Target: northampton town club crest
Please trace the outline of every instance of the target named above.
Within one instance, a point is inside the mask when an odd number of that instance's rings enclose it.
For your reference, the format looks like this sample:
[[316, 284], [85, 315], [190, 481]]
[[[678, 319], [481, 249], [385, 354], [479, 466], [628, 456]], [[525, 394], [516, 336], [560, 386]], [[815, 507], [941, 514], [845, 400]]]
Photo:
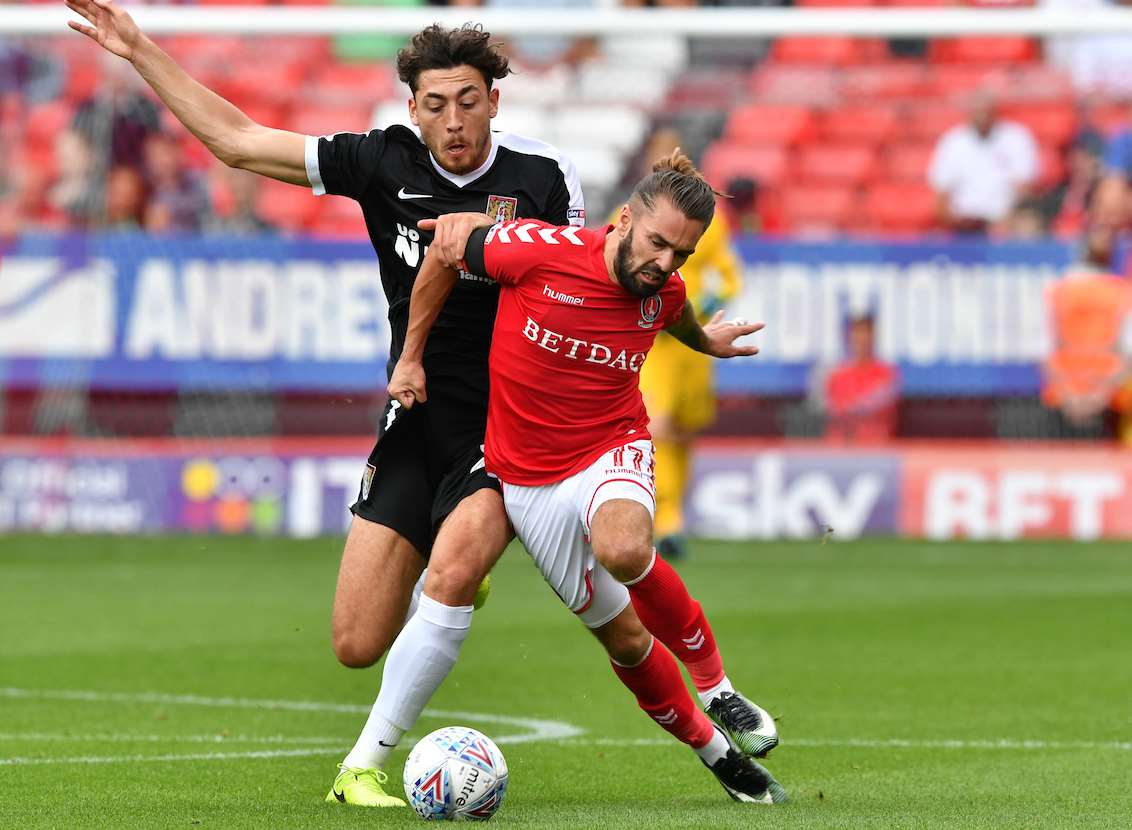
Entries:
[[489, 195], [487, 202], [486, 213], [494, 218], [496, 222], [507, 222], [514, 221], [517, 217], [517, 209], [518, 199], [515, 197], [508, 197]]
[[660, 295], [650, 295], [642, 299], [640, 308], [641, 312], [641, 318], [638, 322], [638, 326], [644, 329], [647, 329], [652, 327], [660, 315], [662, 307], [662, 301]]

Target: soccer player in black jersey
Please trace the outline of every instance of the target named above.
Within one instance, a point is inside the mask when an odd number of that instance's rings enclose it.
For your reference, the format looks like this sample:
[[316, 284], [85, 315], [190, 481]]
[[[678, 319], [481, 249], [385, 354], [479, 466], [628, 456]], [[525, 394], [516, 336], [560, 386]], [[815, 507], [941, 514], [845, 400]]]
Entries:
[[[326, 800], [369, 806], [403, 806], [403, 801], [385, 792], [382, 764], [450, 670], [469, 629], [476, 590], [512, 536], [496, 481], [485, 474], [482, 453], [487, 401], [487, 360], [499, 289], [495, 283], [465, 271], [435, 325], [424, 360], [430, 383], [429, 403], [404, 411], [392, 400], [381, 421], [378, 440], [364, 471], [340, 567], [333, 611], [333, 639], [336, 656], [347, 666], [371, 666], [389, 649], [379, 696], [355, 747], [345, 759]], [[403, 127], [317, 138], [262, 126], [189, 76], [110, 0], [66, 0], [66, 5], [87, 21], [69, 24], [133, 66], [181, 122], [223, 163], [325, 193], [347, 195], [359, 201], [379, 260], [392, 330], [390, 369], [403, 347], [411, 288], [430, 241], [455, 265], [474, 226], [524, 216], [559, 225], [585, 223], [579, 179], [573, 165], [547, 144], [489, 130], [500, 97], [492, 82], [509, 74], [507, 61], [482, 30], [468, 26], [450, 31], [434, 25], [417, 34], [398, 57], [398, 74], [410, 87], [409, 112], [422, 137]], [[427, 559], [429, 566], [419, 601], [413, 595]], [[439, 214], [464, 214], [435, 224]]]

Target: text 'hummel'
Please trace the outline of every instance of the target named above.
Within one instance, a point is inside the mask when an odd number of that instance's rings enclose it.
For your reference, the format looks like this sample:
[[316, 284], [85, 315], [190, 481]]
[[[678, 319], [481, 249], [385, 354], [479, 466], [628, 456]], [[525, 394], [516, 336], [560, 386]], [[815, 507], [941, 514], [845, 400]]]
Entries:
[[548, 285], [544, 285], [542, 292], [544, 296], [562, 303], [578, 306], [582, 306], [585, 301], [584, 297], [573, 296], [552, 288]]

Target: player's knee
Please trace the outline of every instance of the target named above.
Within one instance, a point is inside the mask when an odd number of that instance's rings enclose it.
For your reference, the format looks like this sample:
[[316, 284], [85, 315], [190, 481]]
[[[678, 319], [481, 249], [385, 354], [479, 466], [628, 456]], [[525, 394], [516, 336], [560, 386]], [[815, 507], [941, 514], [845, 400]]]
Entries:
[[632, 625], [620, 626], [606, 635], [604, 642], [607, 653], [612, 660], [620, 665], [629, 667], [639, 665], [647, 655], [649, 647], [652, 641], [652, 637], [638, 619]]
[[484, 574], [477, 558], [470, 556], [437, 556], [434, 550], [434, 555], [430, 562], [423, 592], [432, 599], [449, 606], [471, 605]]
[[619, 581], [625, 583], [637, 579], [647, 568], [652, 556], [652, 546], [650, 541], [635, 538], [630, 534], [602, 540], [593, 539], [594, 554], [603, 566]]
[[365, 668], [373, 665], [379, 661], [388, 648], [388, 644], [373, 636], [360, 636], [358, 632], [347, 629], [335, 629], [332, 638], [333, 648], [336, 658], [345, 666], [351, 668]]

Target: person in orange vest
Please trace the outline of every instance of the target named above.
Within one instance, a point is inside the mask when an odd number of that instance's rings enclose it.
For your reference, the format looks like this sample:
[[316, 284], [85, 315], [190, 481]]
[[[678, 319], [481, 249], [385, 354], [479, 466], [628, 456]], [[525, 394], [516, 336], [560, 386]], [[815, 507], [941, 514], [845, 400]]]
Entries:
[[875, 353], [874, 322], [872, 316], [862, 315], [850, 320], [847, 335], [847, 357], [825, 376], [822, 390], [826, 409], [826, 423], [825, 436], [828, 440], [841, 443], [879, 443], [889, 440], [895, 434], [900, 381], [897, 367], [878, 359]]
[[1072, 428], [1097, 427], [1104, 412], [1110, 409], [1123, 413], [1132, 412], [1132, 389], [1127, 385], [1132, 377], [1132, 286], [1127, 279], [1112, 272], [1111, 263], [1115, 232], [1106, 225], [1093, 227], [1087, 234], [1083, 261], [1070, 267], [1062, 278], [1048, 287], [1046, 300], [1050, 329], [1050, 349], [1042, 368], [1042, 400], [1045, 405], [1060, 412]]

